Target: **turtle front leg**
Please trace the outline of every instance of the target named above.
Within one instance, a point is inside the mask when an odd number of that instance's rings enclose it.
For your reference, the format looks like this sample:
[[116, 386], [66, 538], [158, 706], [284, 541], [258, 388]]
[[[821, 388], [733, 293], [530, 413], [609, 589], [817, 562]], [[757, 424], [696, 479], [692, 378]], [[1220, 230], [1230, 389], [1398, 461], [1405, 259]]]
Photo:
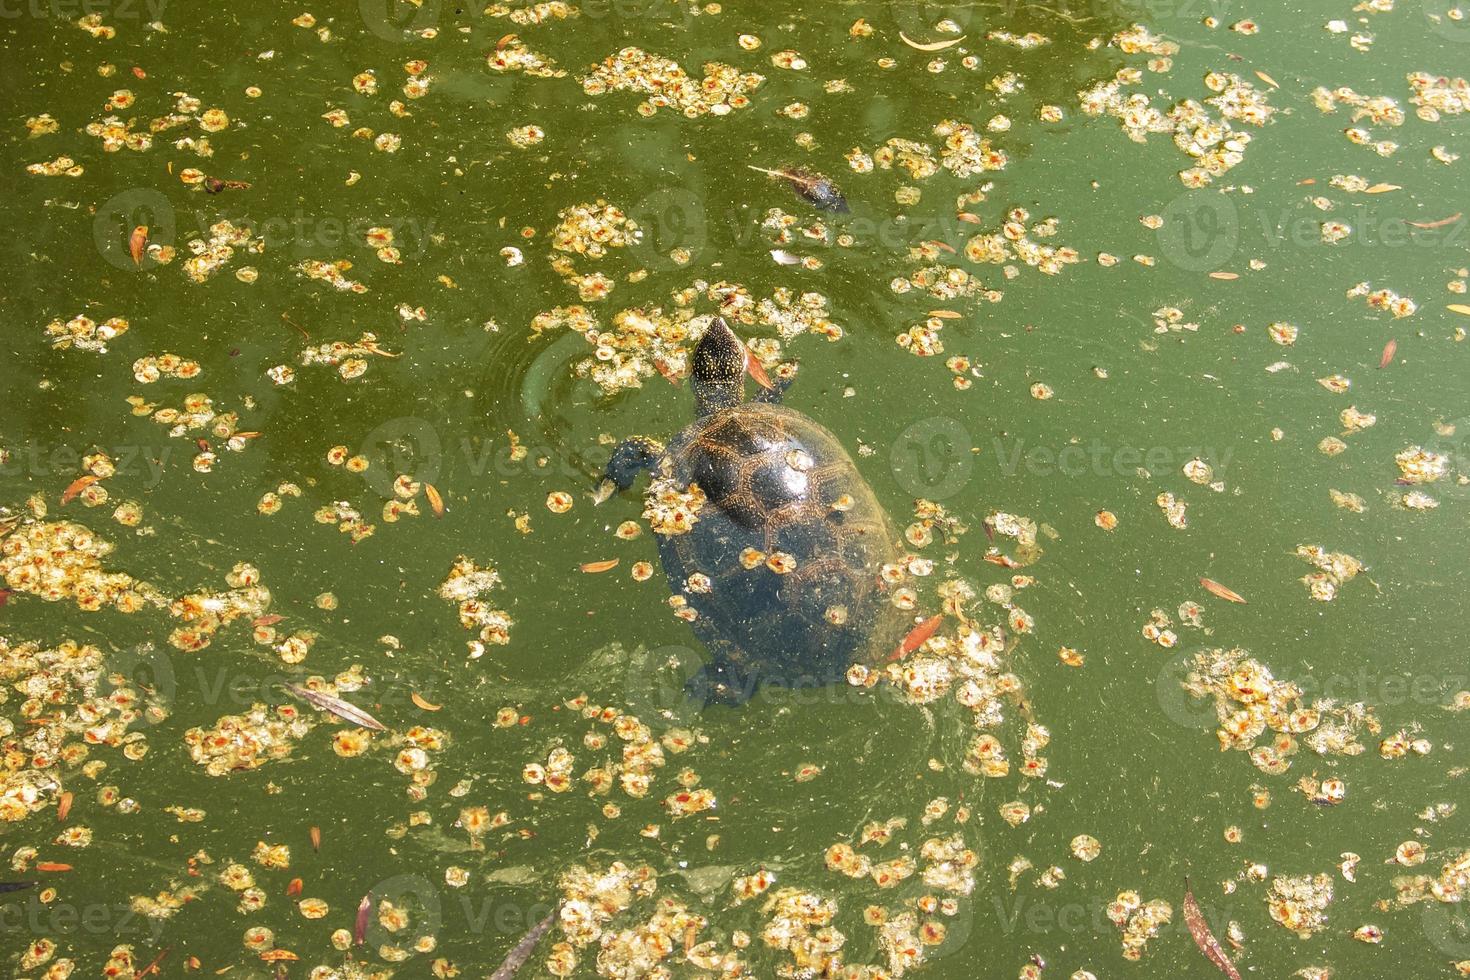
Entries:
[[761, 387], [753, 399], [755, 403], [780, 404], [785, 393], [795, 380], [795, 374], [788, 376], [777, 376], [771, 380], [772, 388]]
[[742, 651], [728, 640], [708, 639], [704, 642], [713, 658], [685, 683], [685, 693], [699, 708], [714, 704], [737, 706], [746, 702], [758, 692], [759, 680], [757, 674], [742, 665], [747, 659]]
[[618, 445], [608, 462], [603, 478], [593, 494], [594, 503], [601, 504], [615, 493], [627, 490], [636, 480], [640, 472], [651, 469], [663, 455], [663, 446], [654, 440], [640, 436], [627, 439]]

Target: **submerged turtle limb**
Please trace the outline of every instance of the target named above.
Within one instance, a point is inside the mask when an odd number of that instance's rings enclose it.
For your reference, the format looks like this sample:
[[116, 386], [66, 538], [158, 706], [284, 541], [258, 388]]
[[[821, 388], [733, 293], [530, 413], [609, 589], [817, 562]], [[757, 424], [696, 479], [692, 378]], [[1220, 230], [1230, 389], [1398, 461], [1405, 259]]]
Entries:
[[755, 695], [758, 678], [756, 674], [739, 666], [747, 657], [733, 642], [716, 638], [705, 638], [705, 645], [713, 658], [685, 682], [685, 693], [699, 708], [715, 703], [735, 706], [744, 703]]
[[628, 438], [618, 445], [608, 462], [603, 478], [593, 495], [595, 503], [600, 504], [615, 493], [627, 490], [637, 478], [640, 472], [652, 469], [665, 452], [663, 446], [655, 440], [639, 436]]
[[795, 380], [795, 375], [784, 377], [779, 376], [772, 380], [772, 387], [760, 389], [752, 400], [758, 403], [775, 404], [780, 404], [785, 393]]

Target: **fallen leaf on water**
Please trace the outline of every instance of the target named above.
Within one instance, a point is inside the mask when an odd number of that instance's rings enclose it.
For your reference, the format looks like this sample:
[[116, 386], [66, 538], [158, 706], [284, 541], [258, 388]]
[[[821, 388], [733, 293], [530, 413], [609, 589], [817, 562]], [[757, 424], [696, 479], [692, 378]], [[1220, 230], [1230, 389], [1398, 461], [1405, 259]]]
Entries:
[[443, 499], [438, 490], [432, 484], [424, 483], [424, 490], [432, 511], [436, 517], [443, 517], [446, 509]]
[[968, 212], [961, 212], [956, 216], [959, 221], [974, 224], [981, 224], [982, 220], [979, 216]]
[[71, 791], [64, 791], [58, 798], [57, 818], [59, 822], [64, 822], [69, 814], [73, 802], [74, 796]]
[[296, 961], [300, 959], [296, 954], [288, 950], [276, 948], [265, 951], [260, 954], [260, 958], [264, 961], [268, 962], [289, 961]]
[[900, 31], [899, 36], [903, 42], [912, 48], [922, 51], [937, 51], [946, 49], [959, 43], [964, 39], [964, 35], [950, 40], [926, 43], [915, 42]]
[[934, 317], [942, 319], [958, 319], [962, 317], [962, 314], [956, 311], [948, 310], [933, 310], [928, 313], [929, 317]]
[[314, 825], [309, 828], [309, 835], [313, 850], [319, 852], [321, 843], [321, 829]]
[[1190, 888], [1186, 877], [1186, 889], [1183, 902], [1183, 911], [1186, 924], [1199, 949], [1216, 967], [1233, 980], [1242, 980], [1239, 973], [1212, 933], [1202, 912]]
[[1245, 604], [1246, 600], [1242, 596], [1231, 589], [1209, 578], [1200, 578], [1200, 584], [1210, 593], [1218, 597], [1234, 603]]
[[1410, 226], [1422, 229], [1431, 229], [1441, 227], [1458, 221], [1462, 216], [1462, 212], [1458, 212], [1446, 218], [1431, 222], [1419, 222], [1409, 221], [1407, 222]]
[[950, 245], [940, 240], [928, 240], [922, 243], [930, 245], [948, 252], [951, 254], [957, 254], [956, 249]]
[[1450, 304], [1446, 307], [1449, 311], [1465, 315], [1470, 316], [1470, 305], [1458, 304]]
[[518, 35], [512, 33], [503, 36], [497, 43], [496, 50], [502, 50], [512, 41], [517, 39]]
[[612, 569], [618, 566], [620, 559], [616, 558], [612, 559], [584, 563], [580, 566], [580, 570], [585, 573], [601, 573]]
[[74, 499], [84, 490], [93, 484], [97, 483], [100, 478], [92, 474], [87, 474], [72, 482], [64, 491], [61, 497], [61, 504], [64, 505]]
[[1269, 85], [1273, 88], [1280, 88], [1280, 85], [1268, 74], [1263, 71], [1257, 70], [1255, 73], [1257, 77]]
[[292, 879], [288, 884], [286, 891], [287, 897], [293, 897], [301, 894], [303, 887], [303, 882], [301, 878], [297, 877]]
[[1297, 182], [1298, 186], [1311, 185], [1316, 183], [1316, 178], [1307, 178]]
[[371, 892], [363, 896], [357, 911], [354, 929], [354, 944], [359, 946], [364, 944], [371, 911]]
[[279, 614], [269, 614], [254, 618], [251, 625], [260, 627], [271, 626], [283, 621], [285, 617]]
[[746, 350], [746, 368], [751, 377], [766, 390], [774, 390], [774, 386], [764, 368], [756, 358]]
[[318, 708], [329, 712], [365, 728], [376, 731], [386, 731], [385, 726], [363, 710], [341, 699], [292, 684], [284, 684], [287, 691]]
[[418, 707], [427, 711], [440, 711], [442, 706], [428, 701], [416, 692], [411, 692], [411, 701]]
[[1403, 189], [1399, 185], [1384, 183], [1376, 183], [1366, 188], [1365, 193], [1372, 194], [1376, 194]]
[[1209, 277], [1213, 279], [1229, 281], [1239, 279], [1239, 274], [1237, 273], [1223, 271], [1209, 272]]
[[926, 640], [932, 636], [943, 622], [943, 614], [930, 617], [910, 631], [904, 638], [895, 652], [889, 657], [890, 661], [901, 659], [919, 648]]
[[1378, 367], [1381, 369], [1387, 367], [1392, 361], [1397, 348], [1397, 343], [1396, 339], [1390, 339], [1383, 349]]
[[134, 66], [130, 69], [135, 77], [141, 80], [146, 78], [147, 74], [145, 70], [138, 66]]
[[43, 872], [68, 872], [74, 869], [68, 864], [57, 862], [41, 861], [36, 864], [36, 870]]
[[136, 266], [140, 266], [141, 262], [148, 240], [148, 226], [139, 225], [130, 234], [128, 245], [130, 254]]

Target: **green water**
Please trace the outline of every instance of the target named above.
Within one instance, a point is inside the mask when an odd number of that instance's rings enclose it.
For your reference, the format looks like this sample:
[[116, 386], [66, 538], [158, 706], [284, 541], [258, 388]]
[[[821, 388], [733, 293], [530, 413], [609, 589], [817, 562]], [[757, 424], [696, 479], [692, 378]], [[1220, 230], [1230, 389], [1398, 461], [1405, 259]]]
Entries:
[[[203, 970], [269, 977], [276, 968], [241, 944], [246, 928], [270, 928], [303, 977], [316, 965], [429, 976], [432, 960], [484, 977], [558, 898], [571, 867], [649, 864], [668, 896], [708, 919], [699, 936], [727, 951], [732, 930], [749, 932], [746, 975], [766, 977], [791, 964], [762, 941], [762, 900], [733, 903], [730, 880], [763, 868], [836, 902], [843, 963], [886, 963], [862, 911], [870, 904], [900, 912], [921, 895], [947, 896], [915, 875], [892, 890], [823, 867], [823, 852], [870, 822], [906, 818], [875, 862], [957, 833], [981, 856], [921, 975], [1012, 978], [1034, 958], [1049, 976], [1207, 977], [1216, 974], [1182, 925], [1187, 875], [1209, 921], [1243, 973], [1282, 976], [1329, 965], [1337, 977], [1449, 977], [1470, 945], [1463, 903], [1394, 904], [1394, 878], [1439, 869], [1470, 845], [1465, 812], [1429, 821], [1427, 807], [1464, 802], [1467, 717], [1447, 709], [1469, 687], [1465, 565], [1469, 318], [1447, 309], [1469, 260], [1464, 161], [1443, 164], [1429, 150], [1470, 153], [1463, 116], [1424, 121], [1410, 104], [1409, 72], [1463, 72], [1470, 27], [1421, 0], [1384, 13], [1355, 12], [1347, 1], [1250, 10], [1230, 3], [1004, 7], [731, 4], [697, 16], [683, 3], [594, 4], [577, 18], [523, 26], [433, 0], [418, 9], [181, 3], [102, 5], [115, 39], [93, 38], [73, 24], [81, 11], [15, 3], [0, 8], [5, 317], [0, 505], [25, 514], [27, 497], [117, 545], [103, 564], [153, 584], [166, 598], [225, 589], [230, 568], [250, 562], [270, 590], [280, 633], [312, 630], [319, 639], [299, 666], [252, 642], [246, 620], [189, 654], [170, 646], [167, 610], [80, 612], [75, 603], [11, 593], [0, 630], [12, 643], [73, 639], [103, 647], [115, 669], [146, 680], [168, 715], [137, 723], [150, 749], [139, 762], [102, 747], [103, 775], [60, 765], [69, 824], [93, 832], [90, 848], [54, 845], [53, 805], [5, 827], [4, 851], [37, 847], [73, 871], [6, 876], [41, 879], [59, 891], [6, 896], [1, 941], [15, 973], [29, 943], [49, 938], [90, 977], [118, 944], [132, 944], [136, 970], [167, 949], [163, 976], [197, 955]], [[832, 430], [901, 528], [915, 499], [939, 501], [971, 529], [921, 552], [977, 588], [1033, 576], [1014, 599], [1036, 620], [1007, 665], [1051, 740], [1044, 780], [1018, 776], [1024, 721], [1014, 704], [998, 729], [1012, 774], [990, 780], [964, 771], [970, 712], [949, 697], [916, 707], [879, 691], [768, 692], [738, 709], [690, 710], [676, 695], [703, 652], [658, 575], [640, 584], [628, 574], [635, 561], [657, 562], [654, 535], [619, 541], [641, 503], [630, 493], [594, 510], [586, 492], [609, 441], [638, 432], [668, 438], [692, 416], [688, 390], [651, 375], [641, 387], [606, 396], [571, 366], [593, 352], [560, 332], [532, 335], [536, 314], [579, 301], [548, 261], [559, 212], [603, 198], [643, 225], [643, 240], [601, 261], [576, 264], [614, 280], [611, 296], [588, 304], [606, 324], [621, 309], [669, 305], [670, 293], [699, 281], [819, 293], [846, 335], [836, 343], [801, 334], [783, 346], [801, 373], [785, 401]], [[1284, 776], [1220, 752], [1213, 708], [1180, 689], [1194, 653], [1239, 646], [1311, 695], [1374, 707], [1385, 734], [1406, 731], [1433, 744], [1427, 757], [1315, 756], [1303, 745]], [[354, 665], [373, 679], [346, 695], [396, 732], [429, 724], [445, 735], [422, 801], [394, 765], [394, 735], [341, 759], [329, 742], [339, 725], [306, 709], [317, 727], [260, 769], [213, 777], [189, 758], [184, 733], [257, 703], [281, 704], [283, 683]], [[1224, 175], [1186, 190], [1175, 174], [1190, 163], [1165, 132], [1132, 143], [1110, 116], [1086, 117], [1076, 94], [1128, 64], [1161, 109], [1210, 95], [1207, 71], [1236, 72], [1277, 110]], [[677, 61], [696, 77], [709, 60], [765, 75], [749, 108], [689, 119], [625, 91], [589, 97], [577, 81], [599, 61], [630, 44]], [[656, 737], [682, 725], [702, 737], [687, 755], [670, 755], [645, 799], [524, 783], [521, 768], [562, 745], [576, 756], [575, 772], [618, 759], [621, 743], [606, 725], [576, 717], [572, 696], [635, 713]], [[852, 172], [843, 155], [895, 137], [926, 142], [944, 119], [972, 124], [1008, 155], [1005, 169], [969, 177]], [[965, 261], [964, 242], [1023, 206], [1083, 261], [1050, 275]], [[471, 659], [455, 608], [435, 593], [458, 554], [504, 579], [486, 600], [511, 616], [510, 642]], [[155, 135], [147, 151], [106, 152], [83, 128], [111, 112], [144, 130], [173, 109], [175, 92], [228, 112], [230, 125], [207, 135], [193, 120]], [[1326, 873], [1334, 880], [1325, 927], [1309, 940], [1272, 922], [1267, 892], [1274, 876]], [[960, 250], [936, 258], [1004, 292], [1000, 303], [899, 293], [889, 286], [927, 263], [907, 251], [935, 239]], [[258, 434], [240, 453], [206, 430], [171, 439], [128, 395], [175, 408], [192, 391]], [[1139, 961], [1124, 960], [1105, 907], [1121, 890], [1172, 903], [1173, 918]], [[1313, 88], [1397, 100], [1404, 125], [1360, 124], [1401, 145], [1390, 157], [1350, 143], [1350, 105], [1323, 114]], [[236, 256], [201, 284], [183, 271], [189, 243], [222, 217], [252, 228], [266, 247]], [[998, 510], [1044, 525], [1037, 563], [1011, 572], [987, 561], [983, 521]], [[302, 366], [301, 349], [371, 331], [395, 358], [346, 383], [329, 366]], [[821, 269], [773, 263], [764, 214], [821, 218], [852, 247], [784, 245]], [[851, 202], [851, 214], [826, 216], [748, 166], [803, 166], [833, 177]], [[1330, 603], [1298, 581], [1313, 569], [1292, 553], [1300, 544], [1355, 556], [1368, 567]], [[52, 350], [44, 327], [80, 315], [129, 320], [107, 351]], [[374, 920], [365, 944], [332, 948], [366, 893], [410, 909], [411, 926], [392, 935]], [[379, 515], [397, 472], [434, 484], [448, 508], [386, 524]], [[511, 32], [568, 73], [563, 79], [493, 73], [485, 55]], [[716, 810], [674, 820], [660, 806], [686, 765], [719, 800]], [[117, 464], [101, 507], [61, 493], [81, 474], [80, 456], [101, 449]], [[1170, 69], [1105, 41], [1135, 22], [1180, 43]], [[1396, 485], [1395, 453], [1420, 445], [1445, 456], [1445, 477], [1420, 488]], [[933, 358], [910, 356], [893, 341], [932, 310], [954, 310]], [[349, 260], [364, 293], [340, 292], [297, 271], [302, 260]], [[202, 375], [139, 385], [132, 362], [177, 353]], [[1318, 451], [1348, 405], [1378, 415], [1338, 456]], [[453, 825], [465, 805], [508, 813], [479, 850]], [[1419, 305], [1400, 320], [1346, 294], [1357, 282], [1390, 289]], [[377, 532], [356, 544], [313, 512], [347, 501]], [[256, 873], [262, 910], [237, 909], [240, 898], [216, 880], [238, 860]], [[171, 919], [149, 920], [129, 910], [134, 897], [195, 888]], [[1316, 806], [1293, 787], [1304, 775], [1347, 785], [1341, 803]], [[128, 232], [148, 224], [151, 241], [180, 251], [134, 267]], [[249, 859], [258, 840], [292, 848], [289, 870], [263, 869]], [[378, 262], [363, 230], [392, 227], [402, 264]], [[178, 179], [185, 167], [250, 186], [209, 194]], [[974, 225], [955, 220], [955, 197], [992, 182]], [[1180, 635], [1172, 651], [1140, 633], [1157, 607]], [[378, 950], [432, 935], [438, 948], [389, 965]], [[1040, 32], [1051, 42], [1032, 51], [985, 39], [987, 31]], [[1187, 529], [1170, 528], [1154, 498], [1170, 491], [1189, 506]], [[1429, 858], [1416, 869], [1385, 864], [1401, 842], [1421, 839]], [[1176, 306], [1199, 330], [1155, 333], [1153, 310]], [[269, 517], [256, 512], [262, 494], [294, 481], [302, 492]], [[1328, 184], [1336, 173], [1399, 187], [1382, 193], [1349, 193]], [[404, 99], [404, 62], [423, 59], [427, 95]], [[334, 445], [374, 462], [357, 476], [324, 460]], [[30, 176], [25, 167], [70, 156], [82, 176]], [[641, 899], [603, 927], [631, 930], [656, 903]], [[110, 516], [121, 500], [143, 504], [142, 534]], [[357, 126], [402, 136], [394, 154], [353, 136]], [[934, 28], [950, 17], [966, 36], [938, 52], [910, 48], [951, 35]], [[704, 975], [684, 959], [682, 936], [662, 966], [674, 976]], [[1181, 472], [1196, 455], [1224, 489], [1194, 484]], [[979, 368], [957, 391], [945, 358], [962, 355]], [[1178, 624], [1179, 604], [1201, 604], [1206, 632]], [[522, 971], [545, 976], [558, 929]], [[135, 814], [97, 800], [97, 786], [116, 784]], [[1244, 606], [1210, 597], [1203, 576], [1241, 592]], [[1103, 853], [1085, 864], [1068, 842], [1089, 833]], [[506, 131], [540, 125], [546, 138], [520, 149]], [[218, 455], [212, 473], [195, 472], [196, 437]], [[286, 883], [331, 911], [305, 919]], [[1000, 805], [1022, 799], [1035, 812], [1015, 828]], [[1422, 488], [1440, 505], [1431, 511], [1395, 505]], [[985, 85], [1015, 71], [1025, 88], [1009, 96]], [[1366, 512], [1334, 507], [1329, 489], [1363, 498]], [[803, 72], [772, 66], [770, 55], [796, 49]], [[31, 137], [26, 120], [49, 113], [58, 131]], [[1335, 868], [1347, 850], [1363, 856], [1350, 883]], [[1320, 243], [1328, 219], [1351, 225], [1341, 242]], [[594, 975], [597, 943], [580, 950], [578, 975]], [[1287, 321], [1301, 330], [1278, 347], [1267, 326]], [[983, 623], [1006, 612], [979, 598], [969, 608]], [[358, 95], [353, 75], [377, 73], [377, 95]], [[496, 728], [497, 709], [512, 706], [528, 723]], [[199, 807], [202, 822], [178, 822], [165, 806]], [[926, 827], [923, 806], [938, 797], [951, 809]], [[605, 574], [580, 574], [581, 562], [621, 559]], [[576, 496], [570, 513], [546, 506], [553, 491]], [[108, 111], [109, 97], [130, 88], [136, 104]], [[1351, 935], [1378, 925], [1384, 940], [1367, 946]], [[18, 692], [3, 708], [22, 736]], [[337, 129], [320, 117], [342, 107], [352, 119]], [[206, 136], [213, 156], [173, 142]], [[1065, 871], [1058, 888], [1037, 883], [1051, 866]], [[288, 386], [265, 373], [280, 364], [296, 371]], [[1060, 646], [1085, 656], [1079, 669], [1058, 660]], [[806, 119], [779, 116], [787, 104], [810, 106]], [[1315, 382], [1346, 374], [1345, 394]], [[508, 245], [525, 255], [513, 268], [499, 256]], [[1043, 105], [1063, 110], [1057, 123], [1037, 119]], [[823, 83], [846, 78], [852, 91], [827, 93]]]

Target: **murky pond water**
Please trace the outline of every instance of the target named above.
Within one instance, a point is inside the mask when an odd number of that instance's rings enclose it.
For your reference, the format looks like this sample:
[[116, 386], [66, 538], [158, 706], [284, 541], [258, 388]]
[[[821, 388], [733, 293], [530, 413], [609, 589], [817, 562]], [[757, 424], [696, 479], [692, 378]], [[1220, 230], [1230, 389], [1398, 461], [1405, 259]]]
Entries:
[[[0, 511], [4, 878], [0, 939], [12, 975], [389, 976], [487, 976], [548, 912], [557, 914], [520, 971], [523, 976], [1390, 977], [1470, 975], [1466, 548], [1470, 497], [1470, 240], [1465, 219], [1470, 10], [1449, 0], [974, 5], [689, 3], [217, 5], [167, 0], [20, 0], [0, 7], [4, 249]], [[631, 490], [595, 507], [590, 496], [618, 440], [638, 433], [666, 442], [693, 418], [689, 351], [720, 313], [771, 377], [796, 376], [783, 402], [833, 432], [902, 534], [909, 557], [882, 570], [886, 598], [917, 631], [827, 688], [765, 686], [744, 704], [704, 706], [684, 691], [709, 654], [685, 618], [700, 609], [699, 583], [667, 583], [657, 564], [668, 512]], [[761, 169], [826, 176], [849, 205], [832, 211]], [[749, 575], [787, 574], [779, 556], [758, 554]]]

